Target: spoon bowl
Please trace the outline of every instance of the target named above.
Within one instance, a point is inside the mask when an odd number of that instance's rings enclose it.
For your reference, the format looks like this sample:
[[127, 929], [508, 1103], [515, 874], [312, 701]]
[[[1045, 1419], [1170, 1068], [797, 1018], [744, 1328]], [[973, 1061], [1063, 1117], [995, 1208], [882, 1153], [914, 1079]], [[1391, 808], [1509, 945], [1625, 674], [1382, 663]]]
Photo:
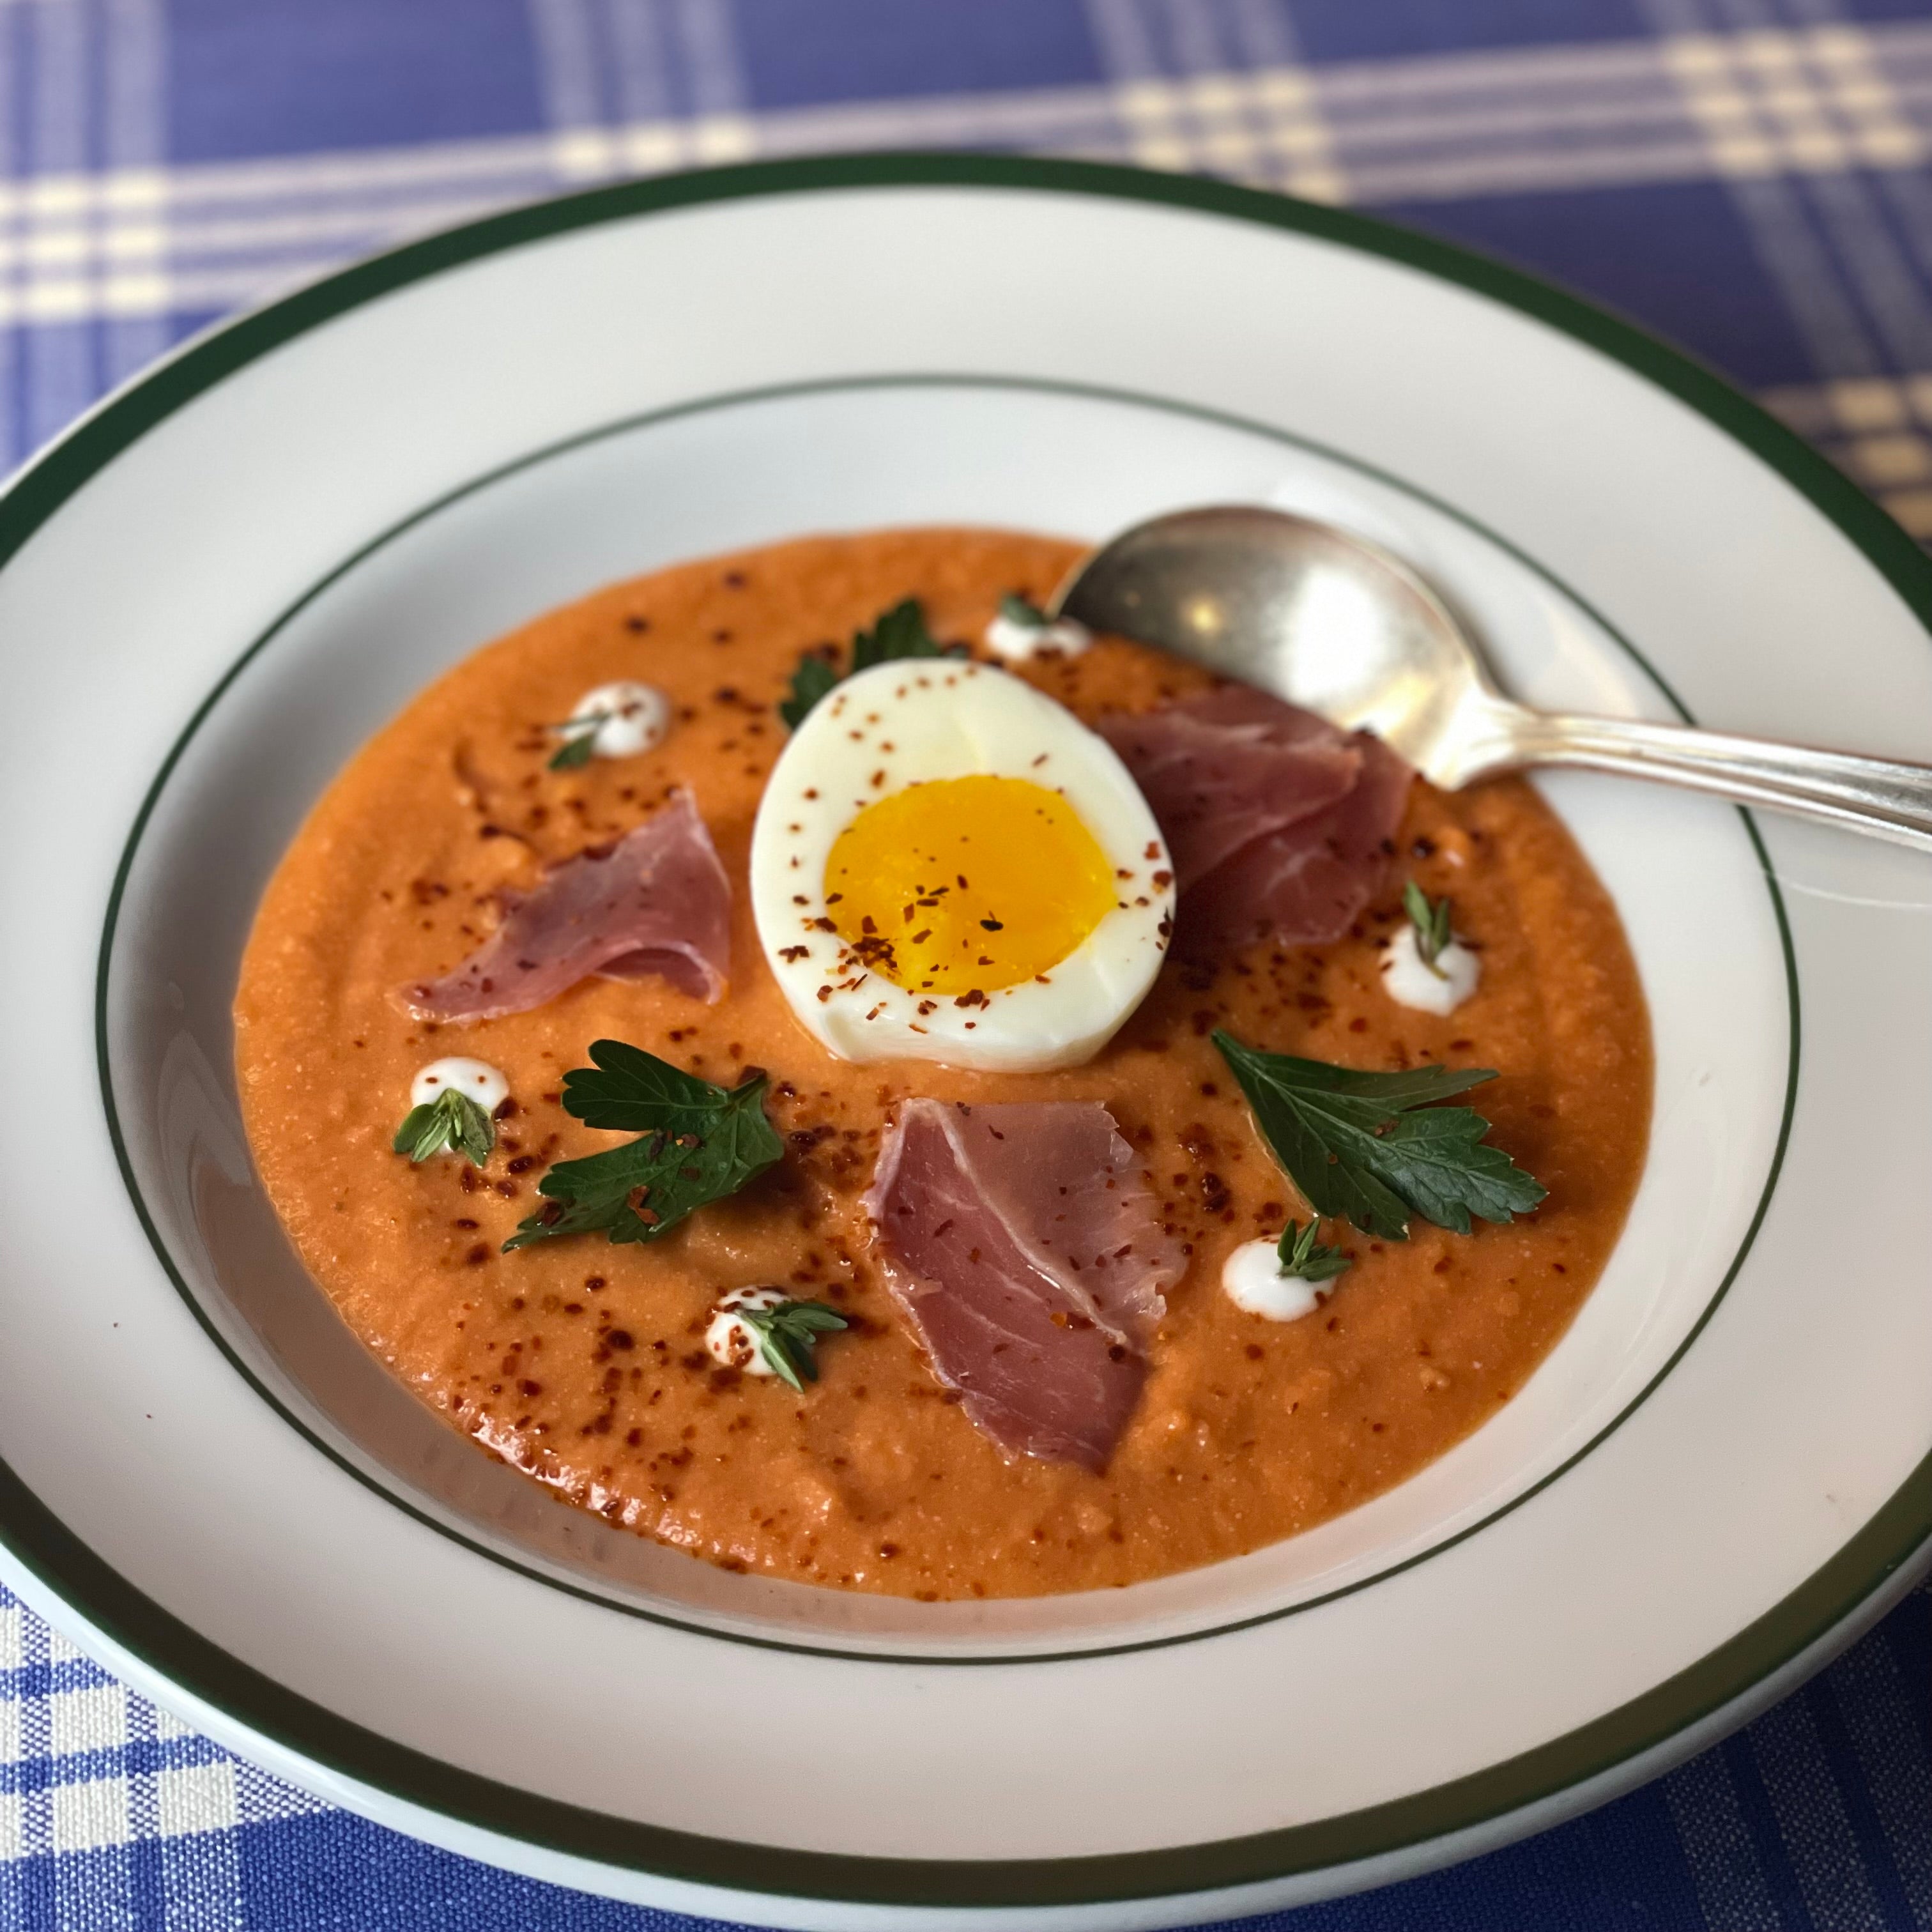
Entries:
[[1231, 505], [1173, 512], [1128, 529], [1077, 564], [1049, 602], [1049, 614], [1173, 652], [1317, 713], [1342, 729], [1374, 733], [1435, 784], [1451, 790], [1500, 772], [1541, 764], [1582, 766], [1675, 783], [1746, 804], [1773, 807], [1932, 850], [1932, 768], [1636, 721], [1535, 712], [1510, 700], [1496, 686], [1476, 644], [1448, 606], [1418, 575], [1390, 554], [1330, 524], [1260, 506]]

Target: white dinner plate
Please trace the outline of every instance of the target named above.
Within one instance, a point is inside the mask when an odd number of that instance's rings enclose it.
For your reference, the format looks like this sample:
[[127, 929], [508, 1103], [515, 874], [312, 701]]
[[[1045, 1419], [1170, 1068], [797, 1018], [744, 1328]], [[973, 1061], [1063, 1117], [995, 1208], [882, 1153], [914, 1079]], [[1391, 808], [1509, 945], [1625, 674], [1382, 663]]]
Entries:
[[1532, 699], [1932, 758], [1932, 566], [1852, 488], [1731, 390], [1623, 324], [1514, 273], [1364, 219], [1222, 186], [1076, 164], [931, 156], [787, 163], [617, 187], [485, 220], [362, 266], [206, 336], [107, 403], [0, 497], [0, 634], [13, 725], [0, 775], [0, 1574], [80, 1645], [184, 1719], [290, 1778], [392, 1826], [542, 1877], [712, 1916], [805, 1926], [1154, 1926], [1260, 1909], [1408, 1874], [1551, 1822], [1655, 1772], [1767, 1702], [1882, 1611], [1932, 1544], [1932, 1309], [1923, 1222], [1932, 1152], [1932, 871], [1922, 856], [1603, 778], [1546, 787], [1616, 897], [1642, 970], [1658, 1043], [1652, 1150], [1627, 1233], [1573, 1330], [1497, 1418], [1408, 1484], [1314, 1532], [1238, 1561], [1127, 1590], [1006, 1604], [918, 1605], [727, 1575], [566, 1509], [436, 1423], [364, 1358], [292, 1259], [256, 1184], [237, 1117], [227, 1009], [255, 898], [305, 809], [359, 740], [440, 669], [508, 626], [619, 576], [801, 532], [934, 521], [1004, 524], [1093, 538], [1165, 506], [1268, 500], [1348, 523], [1409, 557], [1469, 616], [1511, 686]]

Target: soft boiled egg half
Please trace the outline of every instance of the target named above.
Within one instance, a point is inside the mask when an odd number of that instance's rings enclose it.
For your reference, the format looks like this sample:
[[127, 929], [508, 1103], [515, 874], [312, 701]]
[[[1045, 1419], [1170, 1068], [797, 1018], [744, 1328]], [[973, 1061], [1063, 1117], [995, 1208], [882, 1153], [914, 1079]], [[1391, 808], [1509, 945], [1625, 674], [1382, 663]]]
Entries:
[[750, 887], [762, 946], [794, 1012], [832, 1052], [851, 1062], [916, 1057], [971, 1068], [1029, 1072], [1076, 1064], [1091, 1057], [1132, 1012], [1154, 981], [1172, 928], [1174, 888], [1164, 842], [1140, 790], [1112, 748], [1058, 704], [1004, 671], [962, 659], [889, 662], [847, 679], [806, 716], [776, 764], [756, 820], [750, 860]]

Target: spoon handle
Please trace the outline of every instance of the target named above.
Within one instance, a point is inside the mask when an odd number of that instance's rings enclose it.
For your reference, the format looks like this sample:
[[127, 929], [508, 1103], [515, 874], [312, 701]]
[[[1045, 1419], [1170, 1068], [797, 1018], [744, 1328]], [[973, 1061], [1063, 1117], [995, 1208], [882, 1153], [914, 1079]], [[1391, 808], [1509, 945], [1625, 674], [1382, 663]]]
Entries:
[[1639, 722], [1535, 713], [1511, 706], [1507, 728], [1513, 764], [1576, 766], [1676, 784], [1738, 802], [1809, 817], [1924, 850], [1932, 850], [1932, 767], [1777, 743], [1753, 738]]

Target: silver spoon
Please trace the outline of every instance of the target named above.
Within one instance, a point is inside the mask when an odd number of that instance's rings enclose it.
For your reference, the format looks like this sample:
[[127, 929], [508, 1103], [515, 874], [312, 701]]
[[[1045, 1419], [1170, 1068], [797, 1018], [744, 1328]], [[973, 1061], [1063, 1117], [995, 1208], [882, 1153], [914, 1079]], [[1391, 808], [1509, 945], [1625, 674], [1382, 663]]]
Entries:
[[1741, 802], [1802, 814], [1932, 850], [1932, 768], [1669, 725], [1533, 712], [1502, 695], [1462, 626], [1426, 584], [1394, 556], [1333, 526], [1266, 508], [1226, 506], [1170, 513], [1127, 530], [1077, 565], [1050, 602], [1050, 614], [1166, 649], [1317, 712], [1340, 728], [1375, 733], [1438, 786], [1454, 790], [1492, 774], [1538, 764], [1576, 766], [1675, 783]]

